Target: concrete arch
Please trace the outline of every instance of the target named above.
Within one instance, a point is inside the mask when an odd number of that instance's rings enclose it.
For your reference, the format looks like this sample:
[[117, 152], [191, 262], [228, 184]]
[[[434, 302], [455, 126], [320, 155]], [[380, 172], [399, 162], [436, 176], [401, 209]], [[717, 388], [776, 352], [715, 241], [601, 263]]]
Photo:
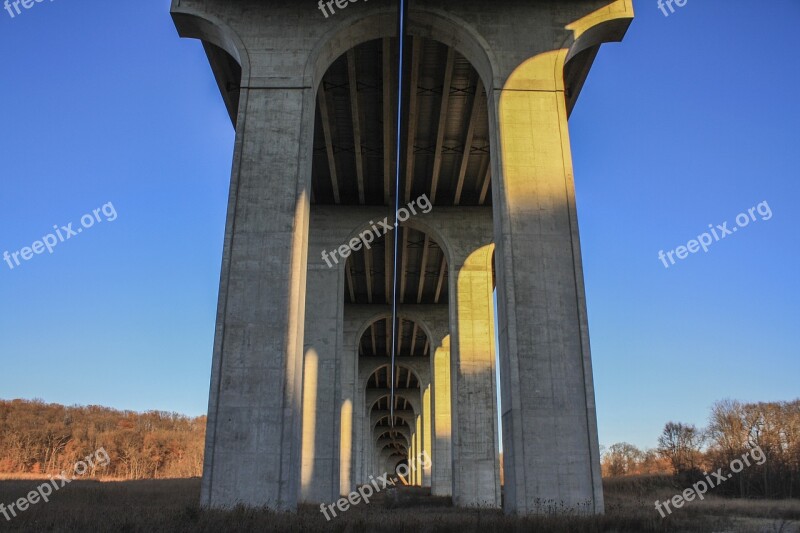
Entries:
[[[418, 373], [413, 369], [406, 365], [401, 363], [397, 363], [396, 366], [405, 370], [412, 374], [417, 380], [421, 387], [422, 382]], [[373, 375], [381, 369], [388, 368], [390, 363], [379, 363], [378, 366], [371, 370], [369, 375], [367, 378], [367, 383], [371, 379]], [[366, 386], [365, 382], [362, 386]]]
[[[393, 444], [392, 444], [386, 443], [388, 444], [384, 444], [378, 451], [378, 453], [382, 453], [385, 449], [390, 448], [394, 448]], [[407, 450], [407, 447], [401, 444], [399, 446]]]
[[237, 61], [241, 68], [243, 81], [250, 79], [251, 65], [249, 53], [241, 37], [228, 25], [220, 19], [205, 12], [197, 10], [185, 4], [181, 4], [179, 0], [172, 0], [171, 15], [180, 37], [197, 39], [214, 45], [224, 50]]
[[[385, 437], [391, 439], [395, 439], [396, 437], [397, 436], [392, 436], [391, 434], [393, 430], [387, 430], [382, 433], [382, 434], [378, 436], [376, 440], [378, 441], [383, 438]], [[411, 445], [410, 444], [408, 437], [400, 432], [396, 432], [397, 434], [405, 440], [407, 445]]]
[[[387, 414], [378, 418], [378, 419], [373, 426], [373, 430], [377, 430], [380, 424], [385, 421], [390, 422], [390, 415]], [[408, 428], [413, 430], [414, 428], [412, 424], [405, 417], [401, 415], [395, 415], [406, 425], [404, 426]], [[403, 427], [402, 425], [399, 427]], [[395, 426], [393, 427], [397, 427], [399, 426]]]
[[[411, 406], [412, 411], [414, 411], [415, 415], [419, 414], [412, 401], [404, 396], [404, 394], [400, 393], [396, 393], [396, 398], [401, 398], [407, 401]], [[377, 403], [385, 398], [388, 398], [388, 394], [378, 398], [378, 399], [374, 401], [371, 405], [367, 406], [368, 412], [371, 413]]]
[[[358, 345], [368, 328], [377, 321], [384, 320], [391, 317], [391, 313], [383, 311], [375, 314], [365, 321], [359, 328], [357, 332], [355, 349], [358, 354]], [[433, 342], [432, 330], [429, 324], [424, 320], [417, 316], [413, 312], [409, 312], [404, 310], [404, 311], [398, 313], [398, 318], [411, 321], [418, 325], [422, 328], [426, 336]], [[356, 357], [356, 364], [360, 363]], [[342, 269], [342, 275], [344, 275], [344, 271]]]
[[[407, 425], [403, 426], [396, 426], [395, 428], [391, 428], [392, 430], [397, 432], [403, 436], [409, 443], [410, 447], [411, 439], [411, 427]], [[371, 432], [372, 438], [377, 442], [379, 436], [385, 428], [384, 429], [376, 427], [372, 427]]]
[[[454, 253], [452, 246], [442, 233], [434, 227], [419, 219], [425, 215], [419, 215], [408, 219], [399, 226], [405, 227], [419, 231], [429, 236], [439, 247], [442, 251], [447, 262], [448, 266], [453, 264]], [[344, 242], [350, 242], [353, 238], [358, 238], [361, 233], [369, 230], [372, 226], [368, 221], [355, 229], [349, 234]], [[340, 281], [344, 281], [345, 272], [345, 268], [351, 259], [352, 255], [337, 265], [340, 275]], [[390, 238], [391, 232], [384, 237]]]
[[[398, 412], [396, 411], [394, 416], [404, 422], [409, 429], [416, 430], [416, 420], [415, 420], [418, 415], [414, 414], [412, 418], [407, 418], [406, 413]], [[380, 424], [385, 421], [389, 421], [390, 415], [387, 414], [383, 415], [378, 414], [376, 421], [372, 423], [372, 427], [373, 431], [382, 429], [381, 428]]]
[[420, 219], [424, 217], [424, 215], [420, 216], [412, 217], [405, 222], [401, 224], [401, 227], [406, 227], [423, 233], [429, 236], [439, 247], [442, 251], [448, 264], [448, 267], [453, 264], [454, 254], [453, 248], [451, 244], [438, 229]]
[[[416, 4], [409, 14], [408, 30], [410, 34], [438, 41], [453, 48], [466, 58], [474, 67], [483, 81], [485, 87], [493, 87], [498, 63], [492, 50], [485, 38], [481, 35], [464, 20], [444, 10]], [[317, 90], [326, 71], [343, 54], [362, 43], [381, 38], [394, 36], [396, 29], [396, 9], [386, 7], [372, 10], [368, 13], [339, 21], [334, 27], [323, 36], [312, 50], [304, 72], [304, 84]]]
[[398, 431], [393, 435], [391, 431], [387, 430], [379, 435], [377, 440], [379, 441], [384, 438], [392, 440], [396, 440], [399, 436], [405, 441], [407, 447], [410, 444], [407, 437]]
[[387, 446], [392, 447], [400, 447], [406, 449], [408, 445], [404, 440], [400, 439], [397, 440], [389, 438], [385, 438], [380, 440], [376, 442], [376, 448], [381, 450], [387, 447]]

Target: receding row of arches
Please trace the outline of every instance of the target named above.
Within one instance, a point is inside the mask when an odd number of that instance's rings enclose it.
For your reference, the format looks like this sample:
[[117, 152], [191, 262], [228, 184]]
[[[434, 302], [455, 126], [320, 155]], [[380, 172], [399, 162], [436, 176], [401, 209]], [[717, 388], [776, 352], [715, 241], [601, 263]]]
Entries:
[[[313, 205], [392, 205], [396, 193], [404, 203], [424, 195], [434, 207], [491, 206], [491, 182], [487, 95], [478, 73], [457, 50], [434, 40], [414, 36], [409, 47], [410, 79], [406, 87], [409, 112], [400, 188], [394, 192], [390, 171], [395, 165], [397, 80], [389, 65], [397, 64], [398, 40], [386, 38], [361, 43], [334, 61], [324, 76], [318, 92], [312, 191]], [[420, 454], [432, 454], [433, 351], [442, 344], [449, 328], [438, 339], [429, 337], [430, 328], [415, 319], [386, 316], [370, 321], [358, 341], [358, 374], [368, 373], [364, 387], [365, 405], [356, 406], [356, 417], [363, 408], [366, 425], [362, 472], [376, 473], [402, 463], [414, 466], [408, 484], [431, 485], [430, 472], [422, 472]], [[397, 273], [397, 304], [408, 306], [450, 306], [450, 268], [445, 250], [433, 234], [412, 225], [402, 224], [395, 228], [398, 245], [395, 257], [394, 234], [389, 233], [350, 255], [344, 267], [345, 284], [344, 301], [352, 305], [392, 304], [393, 274]], [[399, 363], [391, 369], [391, 353], [400, 358], [418, 358], [415, 364], [421, 373]], [[437, 406], [450, 416], [450, 399], [439, 399]], [[373, 399], [380, 391], [391, 391], [386, 397]]]
[[[396, 39], [386, 38], [361, 43], [334, 61], [323, 77], [317, 95], [311, 191], [312, 234], [317, 213], [322, 221], [318, 231], [343, 230], [325, 246], [330, 250], [379, 226], [382, 233], [348, 251], [346, 260], [337, 264], [339, 283], [320, 283], [315, 290], [339, 291], [345, 335], [335, 365], [353, 365], [355, 380], [336, 383], [347, 389], [329, 395], [350, 406], [348, 421], [339, 420], [340, 492], [406, 465], [403, 483], [430, 488], [435, 495], [452, 496], [461, 504], [497, 507], [500, 501], [498, 417], [493, 298], [494, 271], [490, 140], [487, 91], [475, 68], [456, 49], [431, 39], [415, 36], [409, 45], [410, 77], [405, 88], [409, 114], [398, 191], [394, 191], [397, 81], [390, 72], [398, 52]], [[431, 207], [393, 225], [395, 193], [404, 204], [417, 200]], [[315, 477], [321, 478], [325, 462], [308, 460], [304, 477], [310, 486]], [[483, 455], [486, 460], [452, 471], [466, 460], [461, 457]], [[317, 398], [313, 405], [315, 423], [320, 424], [318, 410], [326, 404]], [[328, 446], [317, 437], [307, 437], [315, 442], [315, 455]], [[395, 274], [398, 317], [392, 317]], [[460, 351], [463, 357], [451, 358], [451, 338]], [[458, 487], [454, 490], [455, 477], [470, 470]], [[314, 500], [315, 490], [309, 487], [307, 500]], [[476, 438], [477, 433], [487, 433], [489, 438]]]

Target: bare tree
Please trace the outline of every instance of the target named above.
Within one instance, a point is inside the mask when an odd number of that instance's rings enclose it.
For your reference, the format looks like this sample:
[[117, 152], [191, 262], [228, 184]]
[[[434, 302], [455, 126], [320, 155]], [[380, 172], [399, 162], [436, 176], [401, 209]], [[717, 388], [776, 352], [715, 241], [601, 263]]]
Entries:
[[675, 474], [697, 472], [701, 462], [701, 449], [704, 439], [703, 433], [696, 428], [696, 426], [682, 423], [668, 422], [658, 440], [658, 450], [661, 455], [669, 460], [672, 465]]

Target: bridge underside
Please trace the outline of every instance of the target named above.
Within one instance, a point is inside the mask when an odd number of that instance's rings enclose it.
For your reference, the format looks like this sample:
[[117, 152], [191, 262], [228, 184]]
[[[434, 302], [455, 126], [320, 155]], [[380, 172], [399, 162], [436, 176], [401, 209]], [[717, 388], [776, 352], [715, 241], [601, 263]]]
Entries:
[[[225, 244], [212, 375], [202, 504], [218, 507], [240, 504], [293, 510], [298, 502], [329, 503], [388, 472], [466, 507], [504, 507], [508, 513], [528, 514], [568, 509], [589, 513], [603, 513], [593, 384], [567, 121], [602, 42], [621, 40], [633, 15], [630, 0], [543, 2], [447, 0], [412, 4], [404, 53], [409, 66], [399, 84], [395, 8], [356, 2], [326, 18], [310, 5], [247, 1], [174, 1], [171, 13], [182, 36], [201, 39], [237, 133]], [[502, 394], [503, 435], [498, 435], [498, 386]], [[503, 440], [505, 484], [501, 493], [499, 443]], [[399, 96], [406, 103], [399, 129], [397, 122]], [[395, 200], [406, 210], [395, 226]], [[394, 190], [399, 142], [400, 187]], [[396, 300], [398, 320], [393, 322], [392, 305]]]

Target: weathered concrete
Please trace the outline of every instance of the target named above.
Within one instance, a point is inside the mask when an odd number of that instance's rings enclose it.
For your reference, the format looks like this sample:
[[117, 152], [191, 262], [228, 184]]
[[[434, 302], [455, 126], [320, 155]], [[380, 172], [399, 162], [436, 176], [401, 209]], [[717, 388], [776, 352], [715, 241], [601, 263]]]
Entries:
[[452, 420], [451, 399], [450, 352], [450, 335], [442, 339], [440, 345], [436, 346], [432, 363], [434, 380], [433, 388], [434, 392], [432, 400], [433, 422], [432, 462], [434, 466], [432, 474], [431, 488], [433, 496], [452, 496]]
[[[305, 344], [301, 486], [301, 501], [315, 503], [335, 501], [340, 495], [340, 477], [341, 447], [348, 444], [348, 436], [342, 437], [341, 428], [343, 417], [346, 426], [348, 420], [346, 402], [353, 402], [346, 392], [352, 390], [353, 374], [347, 371], [350, 366], [341, 364], [346, 355], [338, 348], [341, 342], [343, 314], [342, 300], [343, 288], [343, 277], [338, 269], [330, 269], [319, 255], [311, 255], [308, 260], [305, 330]], [[330, 237], [319, 225], [311, 223], [309, 249], [329, 246]], [[344, 494], [350, 493], [348, 480]]]
[[589, 513], [604, 512], [587, 320], [567, 119], [567, 104], [563, 73], [569, 57], [582, 47], [607, 40], [625, 29], [633, 12], [628, 2], [616, 2], [604, 10], [572, 22], [575, 40], [572, 46], [538, 53], [514, 69], [501, 90], [494, 93], [490, 114], [501, 156], [493, 161], [495, 176], [493, 183], [499, 322], [504, 325], [500, 335], [501, 369], [507, 512], [523, 514], [545, 512], [565, 507]]
[[268, 91], [243, 91], [227, 225], [210, 396], [207, 443], [202, 490], [203, 503], [213, 506], [231, 506], [236, 504], [265, 505], [278, 509], [294, 509], [297, 499], [300, 458], [295, 443], [299, 442], [303, 335], [308, 216], [307, 177], [310, 165], [310, 145], [307, 140], [313, 121], [313, 92], [305, 89], [276, 89]]
[[[375, 402], [388, 395], [388, 391], [365, 390], [367, 378], [379, 367], [387, 364], [386, 358], [360, 358], [358, 373], [358, 385], [355, 390], [355, 406], [363, 405], [363, 415], [354, 419], [354, 456], [355, 468], [354, 479], [356, 484], [368, 482], [370, 475], [381, 475], [387, 471], [383, 469], [383, 462], [376, 462], [376, 457], [369, 447], [379, 436], [373, 428], [376, 420], [370, 420], [370, 411]], [[344, 344], [353, 353], [357, 353], [357, 343], [366, 326], [376, 320], [384, 320], [391, 313], [387, 305], [345, 305]], [[401, 318], [413, 321], [422, 327], [434, 337], [444, 337], [448, 328], [448, 313], [447, 306], [436, 305], [400, 306], [399, 313]], [[414, 371], [421, 383], [431, 383], [431, 362], [428, 358], [412, 357], [399, 357], [396, 362], [400, 366], [408, 368]], [[399, 389], [398, 394], [410, 402], [414, 416], [406, 419], [411, 428], [416, 428], [416, 414], [424, 412], [424, 397], [422, 391], [415, 389], [413, 395], [404, 389]], [[436, 472], [438, 467], [446, 468], [450, 460], [438, 462], [432, 460], [432, 471]], [[414, 444], [416, 435], [413, 430], [408, 434], [409, 446]], [[443, 401], [441, 405], [449, 405], [449, 401]]]
[[471, 253], [462, 264], [456, 266], [457, 274], [455, 282], [457, 286], [455, 309], [457, 314], [453, 351], [456, 357], [452, 369], [452, 381], [455, 428], [453, 446], [453, 461], [454, 504], [471, 507], [501, 507], [495, 373], [495, 346], [492, 274], [493, 245], [486, 245]]
[[[227, 221], [212, 372], [202, 502], [214, 508], [242, 504], [292, 510], [300, 501], [329, 501], [398, 463], [397, 447], [406, 450], [412, 462], [421, 451], [431, 451], [431, 470], [416, 469], [413, 482], [431, 485], [433, 494], [452, 494], [456, 505], [499, 506], [494, 365], [494, 318], [491, 313], [492, 245], [498, 295], [498, 325], [506, 482], [504, 500], [507, 513], [531, 514], [561, 507], [593, 513], [603, 513], [594, 395], [567, 119], [601, 43], [621, 39], [633, 16], [631, 0], [569, 0], [561, 2], [442, 0], [413, 4], [408, 31], [418, 38], [439, 41], [468, 60], [486, 90], [491, 161], [480, 204], [489, 196], [493, 207], [459, 207], [465, 173], [478, 174], [469, 164], [475, 123], [470, 117], [458, 185], [437, 192], [453, 201], [406, 223], [441, 247], [449, 277], [448, 300], [436, 306], [404, 305], [400, 313], [424, 329], [431, 346], [425, 361], [402, 361], [418, 377], [419, 387], [405, 393], [413, 413], [403, 413], [395, 437], [387, 439], [371, 417], [371, 407], [385, 392], [365, 388], [374, 363], [358, 356], [359, 339], [371, 322], [387, 315], [388, 305], [345, 305], [345, 264], [329, 268], [321, 260], [320, 251], [334, 249], [386, 214], [385, 206], [312, 205], [312, 168], [318, 87], [336, 60], [362, 43], [393, 36], [397, 24], [393, 7], [382, 3], [358, 3], [325, 19], [313, 4], [252, 0], [173, 0], [172, 14], [181, 36], [202, 39], [237, 132]], [[364, 188], [374, 182], [387, 183], [392, 161], [384, 156], [384, 176], [365, 173], [363, 142], [355, 152], [360, 201], [365, 204]], [[357, 109], [360, 91], [350, 69], [350, 107]], [[327, 160], [335, 174], [336, 154], [326, 133]], [[351, 119], [355, 135], [364, 119], [358, 112]], [[392, 138], [390, 126], [383, 133], [386, 146]], [[436, 118], [414, 114], [417, 123]]]

